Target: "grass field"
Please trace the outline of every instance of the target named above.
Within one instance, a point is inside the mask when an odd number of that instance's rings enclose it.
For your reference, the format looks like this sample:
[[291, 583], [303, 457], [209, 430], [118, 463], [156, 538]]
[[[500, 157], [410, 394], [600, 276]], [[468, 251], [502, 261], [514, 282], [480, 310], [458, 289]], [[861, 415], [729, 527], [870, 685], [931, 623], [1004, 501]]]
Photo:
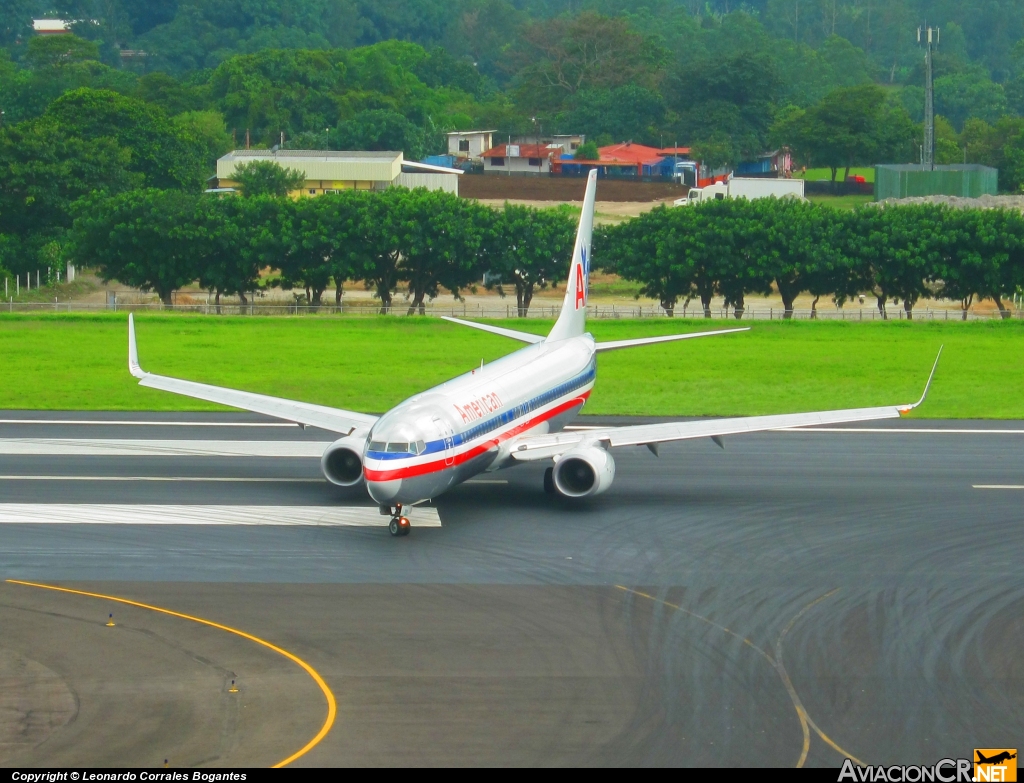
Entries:
[[[616, 352], [600, 356], [598, 381], [587, 414], [740, 415], [901, 403], [916, 400], [940, 343], [946, 347], [930, 398], [915, 415], [926, 417], [1024, 418], [1024, 322], [957, 323], [829, 323], [823, 322], [753, 323], [751, 332]], [[382, 411], [414, 393], [520, 347], [511, 340], [427, 318], [250, 318], [141, 314], [137, 320], [141, 363], [149, 371], [313, 402], [372, 412]], [[189, 410], [215, 409], [197, 401], [138, 387], [126, 369], [126, 315], [18, 315], [0, 315], [0, 409], [92, 409]], [[593, 321], [590, 328], [599, 340], [734, 326], [736, 322], [657, 319], [638, 321]], [[500, 324], [542, 334], [550, 323], [533, 320]]]
[[[831, 168], [812, 168], [803, 173], [795, 171], [794, 176], [803, 178], [807, 180], [832, 180]], [[866, 182], [874, 182], [875, 172], [874, 167], [854, 167], [850, 169], [850, 176], [860, 175], [865, 177]], [[840, 168], [837, 174], [837, 179], [842, 179], [845, 174], [845, 168]]]

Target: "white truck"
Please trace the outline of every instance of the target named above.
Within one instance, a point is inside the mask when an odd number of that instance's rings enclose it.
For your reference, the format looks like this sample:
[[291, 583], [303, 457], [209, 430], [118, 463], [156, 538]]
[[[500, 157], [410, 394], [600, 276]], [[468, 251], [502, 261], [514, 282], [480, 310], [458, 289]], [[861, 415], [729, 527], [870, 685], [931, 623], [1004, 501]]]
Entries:
[[804, 198], [804, 179], [732, 177], [725, 182], [720, 182], [701, 188], [691, 188], [685, 197], [675, 200], [674, 206], [682, 206], [710, 200], [729, 198], [745, 198], [750, 200], [771, 197], [781, 198], [786, 196]]

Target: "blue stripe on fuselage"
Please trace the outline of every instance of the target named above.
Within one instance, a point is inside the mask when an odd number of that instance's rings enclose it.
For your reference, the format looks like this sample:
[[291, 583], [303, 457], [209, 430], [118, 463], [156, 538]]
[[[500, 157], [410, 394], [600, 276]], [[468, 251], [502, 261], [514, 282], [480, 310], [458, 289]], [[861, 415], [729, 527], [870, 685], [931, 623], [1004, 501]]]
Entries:
[[[596, 378], [596, 357], [583, 372], [575, 377], [507, 411], [474, 425], [464, 432], [453, 436], [453, 448], [462, 445], [503, 426], [510, 424], [521, 418], [571, 392], [581, 388]], [[425, 450], [418, 455], [407, 453], [393, 453], [374, 451], [367, 451], [367, 457], [378, 460], [388, 460], [407, 459], [417, 456], [445, 451], [445, 440], [427, 441]]]

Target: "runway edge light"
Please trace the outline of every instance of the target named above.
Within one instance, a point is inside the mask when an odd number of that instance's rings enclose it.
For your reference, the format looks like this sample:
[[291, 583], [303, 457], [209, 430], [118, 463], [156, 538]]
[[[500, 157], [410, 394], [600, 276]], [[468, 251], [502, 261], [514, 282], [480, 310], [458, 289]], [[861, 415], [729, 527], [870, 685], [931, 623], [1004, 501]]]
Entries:
[[108, 621], [106, 624], [107, 627], [113, 627], [116, 625], [115, 624], [112, 618], [112, 614], [111, 612], [108, 616]]

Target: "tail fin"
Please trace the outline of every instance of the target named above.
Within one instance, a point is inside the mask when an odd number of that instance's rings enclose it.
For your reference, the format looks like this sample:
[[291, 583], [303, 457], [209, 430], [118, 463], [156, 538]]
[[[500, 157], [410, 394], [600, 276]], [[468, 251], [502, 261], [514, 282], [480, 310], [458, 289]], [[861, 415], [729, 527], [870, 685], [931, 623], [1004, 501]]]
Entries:
[[589, 274], [591, 262], [591, 249], [597, 174], [596, 170], [592, 170], [588, 177], [584, 201], [570, 267], [569, 277], [560, 314], [546, 341], [555, 341], [580, 336], [586, 331], [586, 309], [589, 286]]

